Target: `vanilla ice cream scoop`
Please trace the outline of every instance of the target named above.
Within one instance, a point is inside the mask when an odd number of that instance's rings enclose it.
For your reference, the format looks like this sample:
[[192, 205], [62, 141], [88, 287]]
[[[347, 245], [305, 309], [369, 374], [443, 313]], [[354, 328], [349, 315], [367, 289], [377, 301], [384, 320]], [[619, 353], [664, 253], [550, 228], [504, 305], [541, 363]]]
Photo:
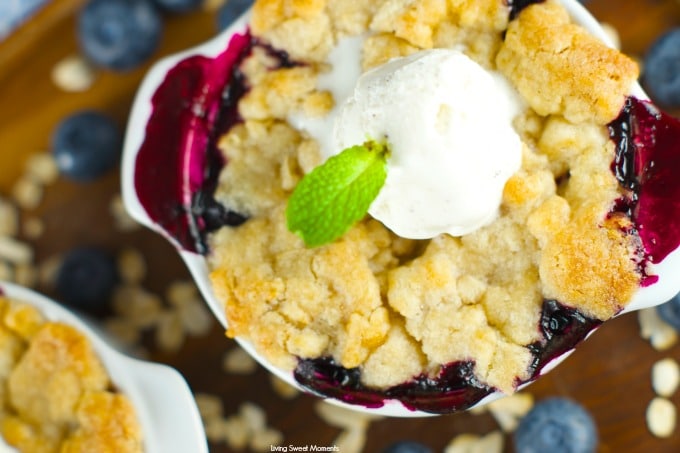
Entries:
[[436, 49], [393, 60], [362, 75], [355, 86], [354, 92], [341, 107], [335, 123], [334, 138], [338, 150], [363, 143], [368, 139], [387, 142], [391, 148], [386, 182], [368, 212], [400, 236], [415, 239], [431, 238], [442, 233], [459, 236], [469, 233], [487, 224], [496, 218], [501, 201], [503, 188], [510, 176], [520, 168], [522, 143], [511, 123], [521, 107], [518, 97], [507, 81], [501, 76], [483, 68], [460, 51], [447, 49]]

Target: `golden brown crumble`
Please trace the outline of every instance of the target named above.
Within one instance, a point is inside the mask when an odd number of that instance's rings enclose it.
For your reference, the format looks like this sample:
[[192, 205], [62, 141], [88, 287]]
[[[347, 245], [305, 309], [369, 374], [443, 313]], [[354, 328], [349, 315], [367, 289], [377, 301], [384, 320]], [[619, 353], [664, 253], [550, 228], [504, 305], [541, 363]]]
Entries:
[[534, 111], [541, 115], [561, 115], [572, 123], [589, 122], [597, 124], [605, 124], [615, 119], [633, 82], [637, 79], [638, 71], [635, 63], [615, 49], [608, 48], [582, 28], [572, 23], [568, 14], [555, 0], [527, 7], [516, 20], [509, 24], [504, 42], [496, 58], [498, 67], [515, 85]]
[[[596, 40], [570, 20], [565, 10], [554, 0], [534, 4], [510, 22], [505, 0], [341, 0], [258, 0], [253, 9], [252, 32], [307, 65], [274, 71], [267, 57], [257, 52], [243, 64], [253, 88], [238, 104], [244, 122], [230, 130], [219, 143], [229, 163], [222, 172], [217, 197], [227, 206], [251, 217], [240, 228], [225, 227], [211, 237], [211, 278], [217, 296], [225, 304], [229, 335], [247, 338], [274, 364], [292, 370], [298, 357], [331, 356], [344, 367], [362, 367], [362, 383], [376, 389], [395, 385], [423, 372], [435, 372], [442, 364], [473, 359], [478, 377], [486, 384], [511, 393], [519, 379], [528, 379], [531, 354], [526, 346], [542, 338], [538, 327], [543, 299], [554, 298], [594, 318], [609, 319], [629, 301], [640, 280], [632, 259], [637, 243], [625, 233], [626, 219], [606, 216], [620, 192], [610, 168], [614, 153], [604, 125], [616, 116], [638, 73], [633, 61]], [[506, 184], [498, 220], [464, 237], [440, 236], [426, 242], [399, 238], [368, 216], [336, 242], [310, 250], [287, 229], [284, 214], [287, 198], [301, 177], [320, 162], [319, 144], [287, 122], [291, 114], [326, 115], [335, 105], [331, 94], [317, 89], [317, 77], [326, 70], [328, 53], [341, 38], [352, 35], [364, 35], [361, 66], [366, 70], [394, 58], [434, 47], [460, 48], [481, 65], [504, 74], [525, 100], [528, 108], [513, 123], [524, 143], [522, 167]]]
[[134, 408], [124, 395], [111, 391], [111, 382], [103, 366], [86, 337], [73, 327], [59, 322], [47, 321], [35, 307], [0, 296], [0, 432], [7, 443], [23, 452], [142, 452], [141, 429], [136, 418]]

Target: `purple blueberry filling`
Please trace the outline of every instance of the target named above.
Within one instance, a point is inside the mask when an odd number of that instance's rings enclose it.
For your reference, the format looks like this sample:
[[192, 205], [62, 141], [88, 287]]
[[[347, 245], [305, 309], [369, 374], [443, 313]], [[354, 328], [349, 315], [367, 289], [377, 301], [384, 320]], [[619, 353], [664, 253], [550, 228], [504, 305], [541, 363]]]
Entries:
[[618, 118], [609, 124], [610, 137], [615, 143], [616, 151], [612, 169], [620, 184], [629, 193], [619, 202], [619, 206], [626, 206], [626, 210], [635, 225], [643, 246], [646, 259], [652, 263], [659, 263], [680, 244], [680, 225], [677, 221], [680, 216], [680, 180], [677, 176], [677, 170], [680, 166], [680, 120], [660, 111], [650, 102], [630, 97], [626, 102]]
[[[360, 368], [346, 369], [337, 364], [330, 357], [315, 359], [301, 359], [294, 373], [295, 378], [302, 386], [319, 395], [330, 397], [352, 404], [357, 404], [372, 408], [382, 407], [387, 399], [399, 400], [407, 409], [441, 414], [464, 410], [474, 405], [482, 399], [496, 390], [477, 379], [474, 372], [475, 365], [473, 361], [461, 361], [444, 365], [436, 376], [421, 375], [408, 382], [383, 390], [370, 389], [360, 383]], [[602, 322], [598, 320], [587, 318], [576, 310], [562, 305], [553, 300], [545, 300], [543, 306], [540, 326], [545, 340], [528, 346], [535, 358], [531, 366], [531, 381], [539, 376], [540, 371], [547, 363], [572, 349]]]
[[[165, 231], [183, 250], [207, 254], [206, 234], [226, 225], [237, 227], [248, 218], [219, 204], [213, 197], [220, 170], [226, 165], [216, 147], [217, 139], [241, 120], [237, 110], [238, 100], [248, 91], [248, 82], [238, 68], [254, 46], [260, 46], [278, 58], [280, 68], [295, 66], [287, 55], [261, 45], [246, 32], [232, 37], [225, 51], [214, 58], [192, 56], [182, 61], [170, 70], [152, 98], [153, 111], [146, 128], [146, 136], [136, 161], [135, 186], [140, 201], [151, 219]], [[680, 122], [660, 112], [651, 104], [631, 97], [627, 101], [621, 115], [609, 125], [610, 136], [617, 146], [612, 170], [626, 193], [612, 208], [612, 215], [627, 215], [635, 225], [627, 233], [639, 236], [641, 243], [640, 273], [643, 285], [654, 283], [656, 276], [646, 276], [644, 262], [658, 263], [680, 244], [680, 225], [675, 221], [680, 215], [680, 180], [669, 173], [680, 167]], [[387, 400], [396, 399], [409, 409], [437, 413], [447, 413], [467, 409], [496, 390], [475, 377], [473, 360], [444, 364], [436, 375], [420, 375], [403, 384], [383, 390], [371, 389], [361, 385], [361, 369], [346, 369], [327, 358], [300, 359], [294, 375], [300, 384], [314, 393], [369, 407], [381, 407]], [[536, 379], [546, 364], [573, 348], [602, 323], [554, 300], [545, 300], [540, 323], [543, 340], [527, 346], [534, 356], [529, 381]], [[508, 1], [514, 15], [533, 1]]]
[[333, 398], [347, 403], [360, 405], [371, 408], [382, 407], [387, 399], [399, 400], [404, 406], [412, 410], [421, 410], [433, 413], [445, 413], [466, 409], [495, 390], [481, 383], [474, 374], [474, 362], [468, 361], [451, 363], [443, 366], [436, 376], [420, 375], [408, 382], [383, 390], [376, 390], [365, 387], [360, 383], [361, 371], [357, 368], [347, 369], [335, 363], [332, 358], [325, 357], [316, 359], [301, 359], [294, 373], [295, 378], [302, 386], [319, 395]]
[[207, 253], [205, 238], [207, 233], [225, 224], [236, 225], [243, 223], [245, 217], [217, 204], [213, 197], [220, 169], [225, 164], [216, 146], [217, 138], [241, 120], [236, 107], [239, 100], [247, 90], [246, 82], [239, 69], [241, 61], [252, 51], [253, 41], [249, 33], [233, 35], [225, 51], [213, 58], [196, 55], [183, 60], [169, 71], [152, 98], [152, 114], [147, 124], [145, 138], [138, 154], [135, 166], [135, 187], [140, 202], [151, 219], [178, 243], [182, 249], [199, 253]]
[[247, 216], [229, 209], [216, 201], [214, 195], [220, 171], [226, 163], [217, 147], [217, 140], [232, 127], [242, 121], [237, 110], [238, 101], [249, 89], [248, 82], [240, 69], [241, 62], [250, 55], [254, 47], [261, 47], [277, 60], [279, 68], [296, 66], [286, 52], [278, 51], [257, 41], [247, 30], [244, 34], [234, 34], [223, 52], [213, 58], [196, 55], [183, 60], [170, 70], [152, 97], [152, 112], [146, 128], [146, 134], [135, 164], [135, 188], [140, 202], [150, 218], [168, 234], [181, 249], [202, 254], [208, 253], [205, 235], [223, 226], [239, 226], [247, 220]]
[[540, 375], [540, 371], [551, 361], [572, 349], [592, 331], [601, 325], [602, 321], [585, 316], [576, 309], [565, 306], [554, 300], [544, 300], [541, 318], [539, 324], [544, 340], [528, 345], [534, 356], [534, 360], [531, 366], [532, 376], [529, 380], [534, 380]]

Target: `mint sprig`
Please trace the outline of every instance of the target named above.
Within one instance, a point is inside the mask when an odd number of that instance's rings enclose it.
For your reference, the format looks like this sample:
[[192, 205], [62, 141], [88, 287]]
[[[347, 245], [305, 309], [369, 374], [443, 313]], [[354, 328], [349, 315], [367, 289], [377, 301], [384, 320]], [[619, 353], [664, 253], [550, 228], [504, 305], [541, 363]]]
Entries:
[[288, 229], [301, 237], [308, 247], [315, 247], [332, 242], [343, 235], [357, 222], [363, 218], [385, 182], [387, 174], [387, 158], [389, 154], [388, 144], [374, 141], [368, 141], [361, 145], [353, 146], [332, 157], [303, 177], [289, 199], [286, 212]]

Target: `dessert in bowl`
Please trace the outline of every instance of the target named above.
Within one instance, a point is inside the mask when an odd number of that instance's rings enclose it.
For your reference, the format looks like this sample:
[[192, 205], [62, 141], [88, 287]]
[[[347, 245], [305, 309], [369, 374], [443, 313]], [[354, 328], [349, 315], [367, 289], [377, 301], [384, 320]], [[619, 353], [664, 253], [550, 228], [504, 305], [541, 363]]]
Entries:
[[9, 283], [0, 282], [0, 332], [2, 336], [2, 420], [0, 424], [0, 446], [3, 451], [47, 451], [208, 452], [207, 443], [199, 413], [188, 385], [178, 372], [167, 366], [138, 360], [125, 356], [112, 347], [110, 341], [91, 325], [53, 301], [29, 289]]
[[[680, 185], [668, 174], [678, 156], [679, 123], [651, 106], [637, 83], [637, 65], [611, 46], [598, 24], [576, 1], [479, 1], [291, 2], [262, 0], [213, 41], [157, 63], [141, 87], [130, 119], [123, 160], [123, 197], [132, 216], [169, 238], [177, 246], [217, 318], [250, 353], [287, 382], [350, 407], [398, 417], [460, 411], [517, 390], [553, 367], [608, 318], [666, 301], [680, 289], [673, 276], [678, 267], [680, 236], [673, 222]], [[383, 178], [357, 222], [347, 221], [335, 236], [324, 236], [362, 202], [373, 170]], [[338, 180], [359, 160], [364, 164], [354, 185]]]

